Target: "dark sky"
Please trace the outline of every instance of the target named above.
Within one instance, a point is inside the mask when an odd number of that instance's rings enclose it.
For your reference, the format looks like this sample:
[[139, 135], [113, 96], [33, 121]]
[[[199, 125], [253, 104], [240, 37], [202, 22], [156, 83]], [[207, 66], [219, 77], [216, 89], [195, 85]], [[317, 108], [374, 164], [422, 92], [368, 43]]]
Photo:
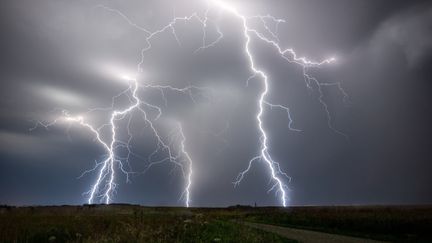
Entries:
[[[261, 0], [236, 2], [237, 10], [248, 16], [269, 14], [287, 20], [279, 26], [280, 45], [285, 48], [294, 48], [300, 55], [319, 60], [336, 55], [337, 62], [311, 71], [321, 82], [339, 82], [350, 98], [346, 101], [336, 87], [323, 87], [324, 100], [329, 106], [333, 126], [349, 136], [348, 140], [328, 128], [325, 110], [320, 104], [316, 87], [311, 90], [306, 87], [300, 66], [284, 62], [271, 47], [256, 39], [252, 40], [252, 48], [258, 64], [269, 76], [269, 101], [290, 107], [294, 128], [302, 132], [289, 131], [286, 114], [279, 110], [266, 109], [264, 123], [269, 139], [270, 154], [293, 179], [289, 183], [289, 205], [375, 204], [407, 204], [432, 203], [432, 161], [431, 157], [432, 117], [432, 67], [432, 5], [427, 1], [361, 0]], [[134, 28], [118, 15], [95, 6], [101, 4], [119, 10], [140, 26], [153, 30], [165, 25], [175, 16], [189, 15], [193, 12], [205, 13], [205, 1], [128, 1], [4, 0], [0, 4], [0, 118], [0, 204], [81, 204], [87, 201], [86, 193], [96, 178], [96, 172], [77, 179], [82, 173], [104, 158], [104, 151], [91, 134], [76, 125], [69, 128], [63, 124], [29, 131], [35, 120], [51, 121], [59, 115], [55, 108], [67, 109], [71, 114], [81, 114], [89, 108], [110, 106], [112, 97], [128, 86], [118, 78], [119, 72], [134, 73], [140, 58], [140, 51], [145, 45], [145, 34]], [[246, 80], [251, 74], [243, 48], [244, 41], [240, 22], [228, 13], [210, 15], [224, 34], [224, 38], [214, 47], [195, 53], [202, 41], [202, 29], [196, 21], [176, 25], [180, 46], [169, 30], [153, 40], [153, 47], [144, 57], [139, 82], [183, 87], [189, 84], [208, 87], [210, 94], [198, 95], [194, 104], [187, 95], [172, 93], [165, 95], [169, 104], [157, 125], [164, 135], [170, 131], [170, 121], [182, 122], [187, 140], [186, 147], [194, 162], [194, 174], [191, 194], [193, 206], [223, 206], [237, 204], [280, 205], [279, 196], [267, 191], [271, 186], [268, 167], [258, 161], [237, 188], [232, 187], [236, 176], [259, 151], [259, 135], [256, 122], [257, 98], [262, 88], [260, 80], [254, 78], [246, 88]], [[180, 171], [167, 162], [151, 168], [146, 173], [132, 176], [131, 183], [125, 183], [124, 175], [117, 178], [117, 191], [113, 196], [114, 201], [152, 205], [184, 205], [180, 198], [184, 181]], [[154, 138], [136, 116], [132, 121], [132, 151], [141, 156], [131, 159], [131, 166], [138, 172], [146, 166], [145, 159], [154, 148]], [[144, 91], [139, 94], [150, 102], [162, 105], [160, 94]], [[93, 117], [93, 123], [106, 121], [107, 115], [100, 112]], [[208, 30], [208, 40], [215, 40], [217, 31], [213, 24]], [[119, 121], [119, 135], [127, 132]]]

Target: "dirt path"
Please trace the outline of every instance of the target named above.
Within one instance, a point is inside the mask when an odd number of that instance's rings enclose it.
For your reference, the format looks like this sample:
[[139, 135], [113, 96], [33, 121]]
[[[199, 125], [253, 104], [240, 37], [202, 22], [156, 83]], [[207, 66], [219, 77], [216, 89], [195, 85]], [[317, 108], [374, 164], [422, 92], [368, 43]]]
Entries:
[[245, 225], [255, 228], [270, 232], [275, 233], [279, 235], [305, 243], [309, 243], [309, 242], [313, 243], [317, 242], [324, 243], [376, 243], [381, 241], [379, 241], [340, 235], [314, 231], [298, 229], [264, 224], [256, 223], [244, 222]]

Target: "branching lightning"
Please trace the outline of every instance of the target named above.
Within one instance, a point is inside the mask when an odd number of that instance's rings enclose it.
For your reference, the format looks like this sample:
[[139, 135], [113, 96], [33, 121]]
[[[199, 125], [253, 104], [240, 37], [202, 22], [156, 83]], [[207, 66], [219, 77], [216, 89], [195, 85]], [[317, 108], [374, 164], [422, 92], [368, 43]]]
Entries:
[[192, 160], [188, 152], [186, 151], [185, 146], [186, 139], [184, 134], [183, 131], [181, 124], [178, 124], [180, 136], [181, 137], [180, 148], [181, 153], [183, 154], [185, 159], [187, 162], [188, 166], [188, 170], [187, 181], [185, 189], [184, 194], [186, 198], [185, 203], [186, 201], [186, 206], [189, 207], [190, 203], [190, 192], [192, 184], [193, 164]]
[[252, 35], [270, 45], [276, 49], [281, 57], [290, 63], [294, 63], [302, 66], [304, 71], [304, 76], [309, 88], [309, 84], [312, 80], [317, 84], [320, 95], [319, 100], [326, 112], [328, 120], [328, 124], [331, 129], [345, 136], [345, 135], [332, 127], [331, 122], [331, 118], [327, 105], [323, 100], [323, 94], [321, 90], [322, 84], [316, 79], [308, 75], [306, 71], [308, 67], [320, 66], [335, 61], [335, 58], [326, 59], [319, 62], [315, 62], [303, 57], [298, 57], [296, 53], [292, 48], [284, 49], [280, 47], [276, 33], [272, 32], [266, 23], [264, 18], [268, 18], [276, 23], [276, 30], [279, 23], [283, 23], [285, 21], [269, 16], [254, 16], [261, 20], [265, 28], [273, 38], [273, 40], [268, 38], [263, 34], [249, 26], [247, 17], [243, 15], [234, 7], [224, 2], [217, 0], [211, 2], [216, 6], [234, 15], [241, 21], [243, 29], [243, 33], [245, 40], [244, 47], [244, 51], [249, 61], [249, 67], [253, 74], [247, 81], [254, 77], [260, 77], [263, 82], [264, 87], [259, 97], [258, 102], [259, 109], [256, 117], [260, 134], [261, 148], [260, 155], [254, 157], [250, 160], [247, 168], [239, 174], [234, 184], [237, 185], [241, 182], [245, 175], [250, 169], [254, 161], [261, 160], [267, 164], [273, 181], [273, 185], [270, 190], [276, 189], [276, 192], [280, 194], [280, 199], [284, 207], [287, 206], [287, 185], [283, 182], [283, 177], [290, 179], [287, 174], [282, 171], [278, 162], [274, 161], [270, 155], [268, 144], [268, 137], [263, 124], [264, 107], [268, 106], [271, 108], [279, 108], [284, 110], [288, 113], [289, 129], [295, 131], [300, 131], [291, 127], [292, 121], [289, 109], [285, 106], [277, 104], [273, 104], [267, 101], [267, 97], [269, 92], [269, 80], [265, 71], [257, 67], [255, 63], [255, 57], [252, 52], [250, 46]]
[[[202, 45], [196, 49], [194, 53], [202, 52], [217, 45], [225, 37], [217, 21], [209, 17], [210, 11], [215, 10], [230, 14], [239, 21], [241, 28], [241, 37], [244, 41], [242, 50], [249, 64], [250, 76], [247, 80], [247, 84], [253, 79], [258, 79], [262, 81], [262, 89], [258, 97], [256, 119], [259, 135], [260, 148], [259, 153], [250, 160], [246, 169], [239, 173], [234, 183], [235, 186], [239, 185], [256, 161], [264, 162], [269, 169], [272, 185], [269, 191], [275, 191], [284, 207], [288, 205], [288, 188], [287, 184], [290, 180], [289, 176], [280, 169], [280, 164], [270, 156], [269, 139], [264, 123], [266, 109], [278, 109], [287, 113], [288, 129], [295, 132], [300, 132], [300, 129], [294, 128], [290, 110], [286, 105], [274, 104], [270, 101], [269, 78], [265, 70], [257, 66], [257, 58], [251, 47], [251, 41], [256, 40], [261, 41], [275, 49], [281, 58], [291, 64], [302, 66], [305, 84], [310, 89], [316, 87], [319, 94], [318, 100], [325, 112], [329, 128], [339, 134], [346, 137], [343, 133], [333, 127], [331, 116], [322, 91], [322, 87], [329, 86], [338, 88], [346, 101], [347, 95], [339, 83], [321, 83], [308, 72], [309, 68], [317, 67], [335, 62], [335, 58], [330, 58], [319, 61], [312, 61], [304, 57], [299, 57], [293, 49], [289, 48], [285, 49], [281, 47], [278, 32], [279, 25], [286, 21], [269, 15], [245, 16], [234, 6], [219, 0], [208, 0], [206, 9], [202, 15], [196, 12], [184, 17], [174, 17], [169, 23], [153, 32], [135, 23], [120, 11], [103, 5], [98, 5], [97, 8], [107, 11], [121, 18], [129, 25], [142, 33], [145, 37], [144, 47], [139, 51], [140, 58], [137, 65], [138, 73], [142, 72], [146, 52], [152, 48], [152, 41], [162, 33], [170, 32], [177, 43], [181, 46], [181, 39], [177, 36], [176, 25], [180, 22], [198, 21], [202, 28]], [[95, 166], [90, 170], [85, 171], [84, 174], [97, 171], [97, 176], [95, 181], [88, 192], [88, 203], [101, 202], [110, 203], [116, 188], [116, 170], [126, 175], [126, 180], [129, 181], [129, 175], [137, 172], [131, 171], [129, 162], [130, 156], [136, 156], [129, 147], [133, 136], [129, 128], [132, 114], [136, 112], [141, 115], [145, 123], [151, 130], [153, 135], [157, 142], [157, 149], [147, 157], [148, 165], [146, 170], [157, 164], [169, 162], [180, 168], [186, 182], [181, 198], [184, 198], [185, 206], [190, 207], [191, 199], [193, 164], [190, 154], [186, 150], [186, 139], [182, 125], [178, 123], [173, 141], [178, 141], [178, 147], [174, 146], [172, 142], [167, 142], [157, 129], [155, 123], [163, 113], [163, 107], [145, 101], [138, 93], [139, 89], [147, 89], [158, 90], [163, 98], [165, 107], [169, 104], [165, 92], [179, 92], [189, 96], [191, 100], [195, 103], [194, 92], [203, 92], [203, 88], [191, 85], [183, 88], [178, 88], [166, 85], [158, 85], [142, 84], [135, 78], [124, 77], [129, 83], [129, 87], [119, 94], [113, 97], [111, 107], [92, 109], [80, 116], [71, 116], [68, 111], [63, 111], [62, 116], [50, 122], [41, 122], [37, 124], [47, 128], [56, 124], [61, 121], [77, 124], [94, 135], [95, 139], [106, 151], [106, 158], [100, 162], [96, 162]], [[98, 110], [111, 111], [109, 122], [99, 127], [95, 127], [86, 121], [86, 115]], [[122, 142], [117, 136], [118, 121], [129, 119], [127, 130], [129, 139]], [[115, 100], [121, 96], [127, 96], [130, 101], [129, 106], [121, 109], [115, 109]], [[215, 26], [217, 37], [213, 40], [208, 40], [208, 25]], [[265, 32], [255, 29], [250, 21], [259, 20]], [[110, 139], [103, 139], [101, 131], [107, 126], [110, 130]], [[116, 150], [125, 147], [129, 153], [124, 157], [117, 155]], [[166, 155], [161, 159], [154, 160], [155, 155], [161, 153]], [[148, 111], [156, 111], [157, 116], [152, 117]]]
[[[185, 138], [182, 127], [179, 125], [177, 129], [181, 135], [181, 146], [175, 154], [171, 145], [166, 143], [156, 128], [154, 123], [161, 115], [162, 111], [160, 107], [149, 103], [141, 99], [137, 93], [139, 88], [155, 89], [160, 91], [163, 97], [165, 97], [165, 92], [168, 91], [180, 92], [189, 95], [193, 100], [192, 91], [193, 89], [201, 90], [202, 88], [191, 86], [184, 88], [177, 88], [170, 86], [163, 86], [157, 85], [153, 86], [147, 85], [139, 85], [136, 79], [132, 79], [128, 78], [129, 84], [128, 89], [113, 97], [111, 107], [90, 109], [84, 116], [70, 116], [68, 111], [62, 111], [62, 116], [49, 123], [39, 122], [35, 125], [40, 125], [47, 128], [61, 122], [75, 123], [91, 132], [94, 136], [96, 141], [103, 147], [106, 152], [107, 158], [100, 162], [97, 162], [93, 168], [84, 172], [80, 177], [87, 173], [99, 170], [95, 182], [87, 193], [89, 195], [88, 202], [90, 204], [100, 201], [109, 204], [112, 200], [112, 196], [116, 188], [116, 167], [126, 176], [126, 180], [129, 181], [129, 175], [137, 172], [125, 170], [126, 164], [129, 164], [129, 158], [133, 153], [130, 149], [130, 143], [133, 136], [127, 127], [129, 138], [127, 141], [120, 141], [117, 137], [117, 127], [116, 122], [125, 119], [129, 114], [129, 120], [133, 111], [139, 111], [142, 115], [143, 119], [151, 130], [157, 141], [157, 148], [148, 158], [149, 166], [148, 164], [147, 169], [154, 165], [168, 161], [174, 164], [180, 168], [186, 180], [186, 185], [183, 194], [185, 198], [185, 206], [189, 207], [190, 203], [190, 188], [192, 184], [192, 160], [185, 149]], [[112, 111], [109, 122], [97, 128], [86, 122], [84, 117], [92, 112], [100, 110], [114, 110], [115, 99], [123, 95], [127, 95], [129, 91], [132, 104], [126, 108]], [[109, 143], [102, 138], [101, 130], [106, 127], [110, 127], [111, 137]], [[122, 158], [116, 155], [115, 151], [120, 148], [126, 148], [128, 152], [127, 156]], [[146, 107], [157, 111], [156, 117], [152, 120], [145, 109]], [[166, 157], [155, 162], [152, 157], [156, 154], [161, 152], [165, 153]], [[166, 104], [167, 100], [164, 98]], [[38, 126], [35, 126], [32, 130]]]

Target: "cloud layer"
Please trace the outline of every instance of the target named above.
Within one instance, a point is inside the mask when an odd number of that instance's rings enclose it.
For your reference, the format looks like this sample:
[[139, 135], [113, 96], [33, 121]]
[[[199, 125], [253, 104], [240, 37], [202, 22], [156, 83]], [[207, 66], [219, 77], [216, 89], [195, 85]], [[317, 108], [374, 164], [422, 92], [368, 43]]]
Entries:
[[[432, 201], [428, 138], [432, 135], [430, 104], [430, 66], [432, 35], [429, 24], [432, 16], [432, 7], [425, 1], [390, 1], [351, 3], [340, 0], [316, 1], [293, 0], [289, 1], [257, 1], [252, 4], [237, 2], [247, 15], [270, 14], [288, 20], [279, 26], [279, 38], [283, 46], [295, 48], [300, 54], [320, 59], [336, 54], [338, 62], [313, 72], [323, 82], [340, 82], [351, 98], [345, 103], [343, 95], [335, 87], [326, 87], [323, 91], [331, 113], [333, 125], [350, 136], [349, 142], [328, 128], [326, 114], [319, 102], [317, 92], [306, 88], [300, 67], [285, 63], [267, 46], [253, 39], [253, 50], [259, 58], [259, 65], [270, 73], [270, 101], [290, 106], [294, 127], [303, 132], [289, 131], [286, 113], [275, 110], [266, 111], [265, 126], [269, 132], [272, 155], [291, 178], [290, 204], [428, 203]], [[76, 127], [59, 126], [27, 132], [34, 124], [31, 120], [52, 119], [57, 115], [55, 108], [68, 109], [73, 115], [84, 112], [89, 108], [110, 106], [112, 97], [127, 86], [120, 76], [135, 75], [145, 37], [141, 31], [132, 27], [118, 14], [96, 7], [100, 4], [120, 10], [136, 23], [152, 30], [164, 25], [174, 16], [181, 16], [206, 9], [201, 1], [126, 1], [18, 1], [5, 1], [1, 16], [1, 64], [0, 197], [0, 203], [35, 204], [83, 203], [87, 199], [82, 195], [94, 179], [94, 173], [77, 180], [80, 174], [102, 158], [103, 152], [90, 135]], [[232, 183], [239, 172], [246, 167], [249, 159], [256, 155], [259, 145], [255, 116], [257, 109], [257, 97], [262, 87], [258, 79], [245, 85], [250, 73], [239, 35], [240, 25], [232, 17], [222, 14], [218, 24], [226, 37], [211, 49], [194, 52], [202, 43], [202, 30], [198, 23], [193, 21], [176, 26], [180, 43], [168, 32], [155, 39], [151, 50], [145, 54], [139, 81], [143, 85], [150, 83], [183, 87], [190, 84], [209, 87], [212, 91], [208, 96], [199, 96], [194, 104], [188, 96], [174, 92], [167, 95], [168, 106], [158, 126], [168, 134], [172, 120], [182, 120], [187, 138], [187, 147], [196, 164], [192, 198], [193, 206], [220, 206], [239, 204], [279, 205], [278, 197], [266, 191], [270, 188], [268, 170], [263, 163], [257, 163], [239, 187], [234, 188]], [[120, 185], [114, 201], [158, 205], [183, 205], [179, 199], [183, 181], [178, 170], [171, 173], [173, 165], [163, 164], [132, 178], [132, 184], [126, 184], [124, 178], [119, 178]], [[132, 127], [135, 137], [133, 142], [134, 152], [146, 158], [154, 144], [136, 117]], [[165, 103], [157, 92], [141, 90], [140, 95], [156, 103]], [[96, 123], [103, 123], [107, 116], [102, 112], [90, 118]], [[137, 171], [145, 167], [145, 162], [137, 157], [132, 164]], [[208, 39], [216, 39], [215, 28], [209, 27]]]

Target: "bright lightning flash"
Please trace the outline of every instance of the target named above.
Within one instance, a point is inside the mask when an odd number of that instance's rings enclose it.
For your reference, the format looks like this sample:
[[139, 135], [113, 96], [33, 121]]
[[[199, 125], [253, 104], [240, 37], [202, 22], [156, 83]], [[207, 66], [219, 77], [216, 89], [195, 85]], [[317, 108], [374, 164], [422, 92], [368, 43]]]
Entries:
[[[245, 40], [244, 47], [244, 51], [249, 61], [249, 67], [253, 74], [251, 77], [260, 77], [263, 82], [264, 89], [260, 95], [258, 101], [259, 110], [256, 116], [261, 137], [261, 150], [259, 155], [251, 159], [247, 168], [239, 174], [234, 184], [238, 185], [242, 180], [251, 167], [252, 163], [257, 160], [262, 160], [267, 164], [270, 171], [271, 177], [274, 183], [270, 190], [277, 188], [276, 192], [280, 194], [280, 199], [284, 207], [287, 206], [287, 187], [282, 177], [291, 178], [287, 174], [281, 171], [279, 163], [274, 161], [270, 155], [268, 145], [268, 137], [265, 129], [263, 125], [264, 106], [274, 107], [283, 109], [288, 113], [289, 123], [289, 129], [296, 131], [300, 131], [291, 127], [292, 120], [289, 112], [289, 108], [285, 106], [277, 104], [272, 104], [266, 100], [269, 92], [269, 82], [268, 77], [264, 70], [257, 67], [255, 63], [255, 58], [250, 48], [250, 43], [253, 35], [254, 36], [275, 48], [278, 52], [280, 56], [288, 62], [297, 64], [303, 66], [305, 80], [308, 82], [313, 81], [318, 85], [320, 94], [319, 100], [324, 107], [328, 116], [328, 123], [330, 128], [341, 134], [343, 134], [336, 130], [331, 126], [330, 119], [330, 113], [328, 112], [327, 105], [322, 99], [321, 84], [314, 78], [307, 74], [306, 69], [309, 67], [319, 66], [333, 62], [336, 58], [331, 58], [318, 62], [311, 61], [303, 57], [298, 57], [293, 49], [285, 49], [281, 48], [277, 40], [273, 40], [266, 37], [265, 34], [261, 33], [249, 26], [247, 17], [243, 15], [234, 7], [225, 2], [217, 0], [211, 2], [216, 6], [234, 15], [241, 21], [243, 29], [243, 33]], [[267, 26], [263, 16], [254, 16], [262, 21], [266, 30], [274, 37], [277, 37]], [[276, 21], [276, 23], [283, 22], [271, 16], [270, 17], [271, 20]]]
[[[36, 124], [48, 128], [62, 121], [70, 123], [76, 123], [91, 132], [95, 137], [97, 142], [106, 150], [107, 158], [100, 162], [97, 162], [93, 169], [85, 171], [80, 177], [87, 173], [94, 171], [98, 169], [98, 174], [96, 180], [88, 192], [89, 195], [88, 202], [90, 204], [101, 201], [107, 204], [112, 201], [112, 196], [116, 188], [116, 168], [126, 175], [127, 181], [129, 181], [129, 174], [136, 172], [126, 170], [126, 164], [129, 164], [129, 160], [130, 156], [135, 154], [130, 150], [130, 144], [132, 136], [128, 126], [128, 133], [129, 137], [128, 141], [120, 141], [117, 136], [117, 127], [116, 122], [125, 119], [129, 114], [129, 120], [134, 111], [140, 112], [144, 120], [157, 140], [157, 148], [148, 158], [149, 163], [147, 169], [156, 164], [168, 161], [173, 163], [180, 168], [186, 180], [186, 185], [183, 194], [185, 198], [185, 206], [189, 208], [190, 202], [190, 190], [192, 183], [192, 160], [185, 148], [185, 138], [182, 127], [178, 124], [178, 131], [181, 136], [181, 140], [180, 147], [175, 155], [171, 145], [166, 143], [161, 135], [155, 127], [154, 122], [161, 116], [162, 112], [161, 108], [157, 106], [140, 99], [137, 92], [139, 87], [147, 89], [155, 89], [161, 92], [163, 97], [167, 91], [180, 92], [188, 95], [193, 99], [193, 90], [202, 90], [201, 88], [193, 86], [189, 86], [185, 88], [177, 88], [170, 86], [154, 86], [146, 85], [140, 86], [138, 81], [129, 77], [121, 76], [129, 81], [129, 87], [118, 95], [112, 98], [112, 106], [108, 108], [98, 108], [89, 110], [86, 114], [99, 110], [114, 110], [115, 99], [123, 95], [127, 95], [133, 103], [126, 108], [112, 111], [109, 122], [97, 128], [86, 122], [84, 116], [70, 116], [67, 111], [62, 111], [63, 115], [57, 119], [49, 123], [39, 122]], [[107, 143], [102, 137], [101, 130], [106, 127], [110, 127], [111, 137]], [[123, 158], [117, 156], [115, 151], [120, 148], [126, 148], [128, 152], [127, 156]], [[151, 120], [146, 109], [157, 110], [157, 116]], [[165, 158], [155, 161], [151, 158], [156, 154], [161, 152], [165, 154]]]
[[[181, 17], [175, 17], [166, 25], [154, 31], [149, 30], [133, 22], [124, 14], [118, 10], [101, 5], [96, 7], [112, 13], [121, 18], [129, 25], [145, 35], [145, 45], [140, 52], [141, 59], [138, 65], [138, 74], [142, 69], [146, 52], [152, 48], [152, 41], [163, 33], [170, 32], [179, 45], [180, 41], [176, 33], [176, 25], [181, 22], [197, 21], [202, 27], [202, 46], [196, 49], [195, 53], [202, 51], [217, 45], [224, 36], [216, 20], [210, 19], [209, 12], [214, 9], [220, 12], [225, 12], [237, 18], [240, 24], [244, 47], [243, 51], [248, 61], [251, 75], [246, 82], [258, 77], [262, 82], [263, 88], [257, 101], [258, 107], [256, 119], [260, 136], [260, 153], [249, 161], [247, 168], [238, 175], [234, 184], [235, 186], [239, 184], [250, 169], [254, 161], [262, 161], [267, 165], [273, 185], [269, 191], [274, 190], [279, 196], [281, 204], [285, 207], [288, 203], [288, 188], [287, 184], [290, 180], [289, 176], [281, 170], [280, 164], [272, 159], [268, 143], [269, 139], [263, 121], [266, 108], [280, 109], [288, 114], [288, 127], [291, 131], [300, 132], [292, 126], [293, 121], [288, 107], [281, 104], [274, 104], [269, 101], [269, 79], [266, 71], [256, 65], [256, 57], [251, 49], [251, 40], [256, 39], [268, 45], [276, 50], [281, 58], [289, 63], [302, 66], [306, 86], [311, 89], [316, 86], [319, 93], [318, 99], [326, 114], [329, 128], [341, 135], [347, 136], [332, 126], [330, 113], [327, 106], [323, 99], [322, 87], [331, 86], [337, 87], [344, 96], [344, 101], [347, 96], [340, 83], [322, 83], [308, 73], [308, 69], [335, 62], [335, 57], [316, 62], [303, 57], [299, 57], [294, 50], [290, 48], [286, 49], [282, 48], [277, 37], [278, 25], [286, 21], [269, 15], [245, 16], [233, 6], [226, 2], [218, 0], [209, 0], [207, 4], [207, 8], [203, 14], [195, 12], [189, 16]], [[134, 172], [126, 169], [130, 157], [135, 155], [130, 148], [132, 133], [127, 127], [129, 137], [128, 141], [120, 141], [117, 135], [117, 122], [129, 118], [129, 126], [131, 117], [134, 112], [139, 112], [157, 140], [157, 149], [148, 158], [148, 168], [154, 165], [168, 161], [180, 168], [186, 181], [184, 190], [185, 206], [190, 207], [191, 197], [193, 162], [185, 147], [186, 139], [180, 122], [177, 127], [177, 138], [180, 142], [178, 148], [174, 149], [171, 143], [165, 142], [165, 138], [161, 135], [154, 124], [162, 114], [162, 108], [139, 97], [138, 92], [139, 88], [159, 90], [167, 106], [166, 92], [180, 92], [189, 96], [195, 103], [194, 92], [203, 90], [203, 88], [192, 86], [181, 88], [159, 85], [140, 85], [137, 79], [126, 76], [122, 77], [129, 81], [129, 87], [118, 95], [113, 98], [111, 108], [91, 109], [88, 113], [98, 110], [112, 110], [109, 123], [96, 128], [85, 121], [85, 116], [71, 116], [65, 110], [62, 117], [49, 123], [39, 122], [37, 123], [47, 128], [62, 120], [75, 123], [91, 132], [95, 137], [97, 142], [105, 149], [107, 157], [102, 162], [97, 162], [94, 168], [83, 173], [87, 173], [98, 170], [97, 177], [89, 192], [88, 202], [102, 201], [109, 204], [112, 200], [112, 196], [116, 188], [116, 172], [118, 168], [125, 175], [129, 182], [129, 174]], [[128, 107], [121, 109], [114, 109], [115, 99], [125, 94], [131, 102]], [[216, 27], [217, 37], [214, 41], [208, 42], [207, 27], [211, 24]], [[265, 31], [261, 32], [254, 28], [249, 21], [258, 19]], [[111, 138], [107, 141], [102, 138], [101, 130], [109, 126]], [[128, 152], [126, 157], [117, 156], [116, 150], [120, 148], [126, 148]], [[153, 160], [154, 155], [160, 153], [165, 155], [163, 159]], [[148, 111], [156, 111], [156, 117], [152, 117]], [[275, 28], [270, 27], [270, 23], [274, 24]]]

